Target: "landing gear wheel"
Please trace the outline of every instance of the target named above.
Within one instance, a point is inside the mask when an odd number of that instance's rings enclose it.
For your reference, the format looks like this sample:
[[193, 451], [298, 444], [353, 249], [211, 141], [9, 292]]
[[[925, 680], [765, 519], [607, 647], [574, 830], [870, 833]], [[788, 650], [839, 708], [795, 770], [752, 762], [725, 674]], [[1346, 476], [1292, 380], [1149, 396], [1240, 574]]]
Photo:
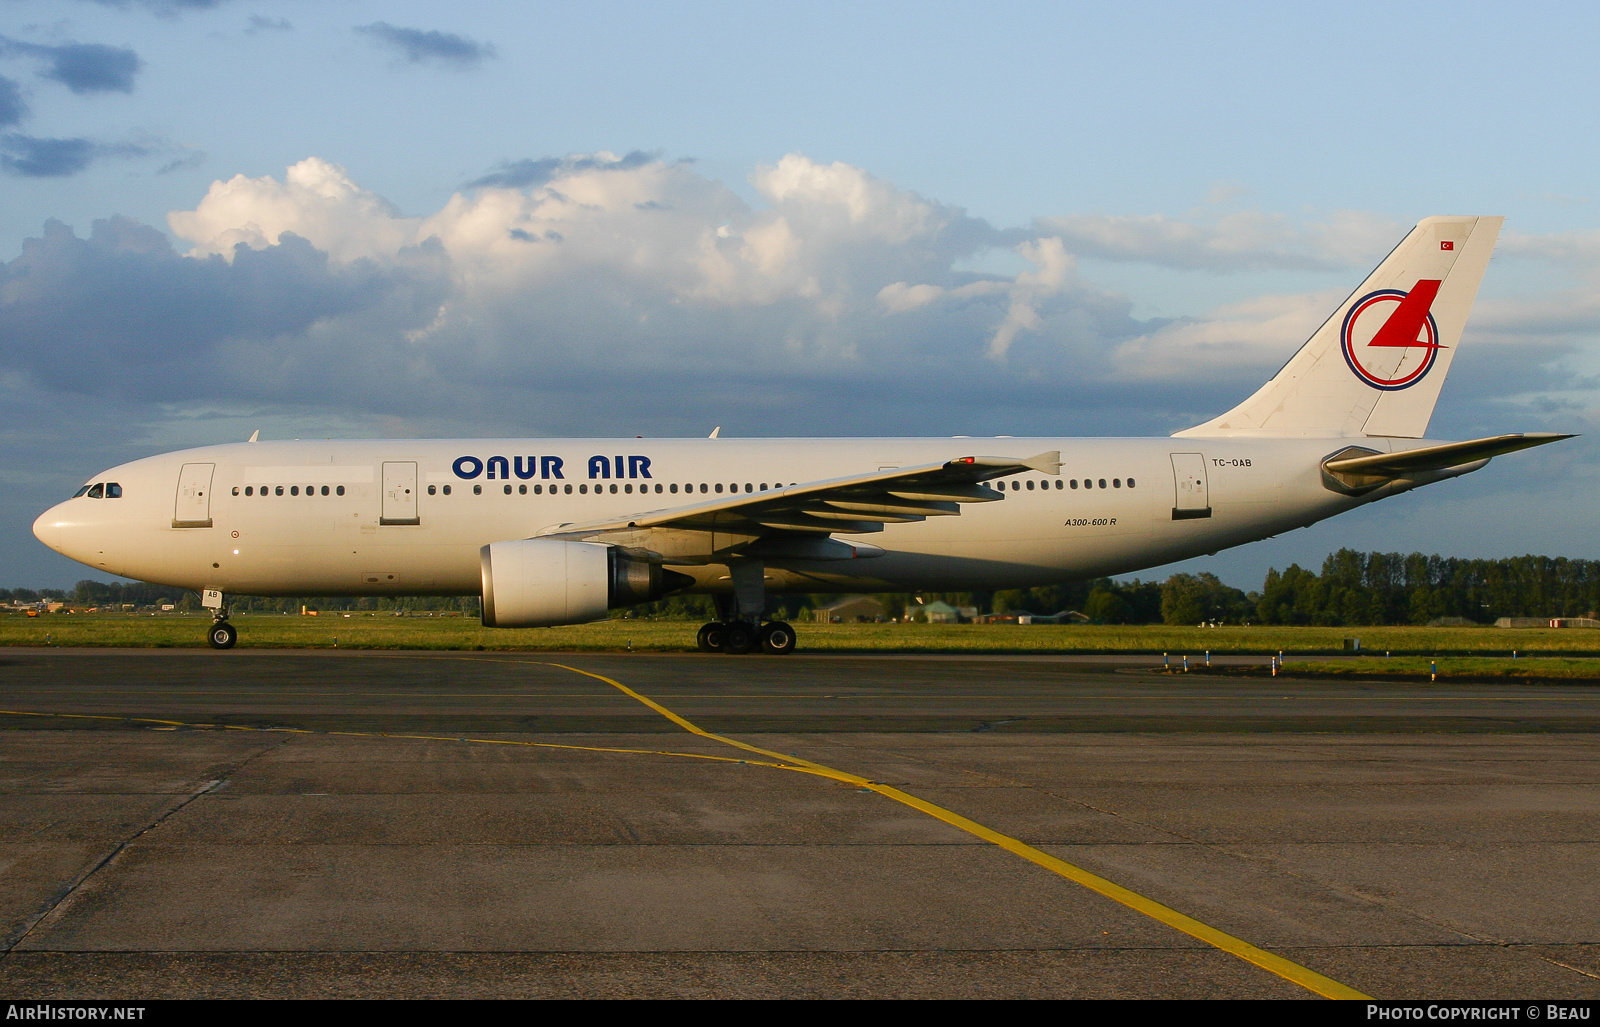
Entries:
[[697, 648], [703, 652], [721, 652], [724, 648], [726, 626], [720, 622], [712, 622], [704, 625], [700, 628], [697, 637]]
[[222, 650], [231, 648], [235, 645], [238, 635], [237, 630], [226, 620], [216, 621], [211, 627], [208, 637], [209, 644], [212, 648]]
[[744, 654], [752, 652], [759, 644], [756, 630], [754, 626], [743, 622], [734, 622], [726, 625], [723, 641], [723, 651], [735, 654]]
[[789, 624], [782, 622], [769, 622], [760, 629], [759, 636], [761, 648], [768, 654], [785, 655], [793, 651], [796, 641], [795, 631]]

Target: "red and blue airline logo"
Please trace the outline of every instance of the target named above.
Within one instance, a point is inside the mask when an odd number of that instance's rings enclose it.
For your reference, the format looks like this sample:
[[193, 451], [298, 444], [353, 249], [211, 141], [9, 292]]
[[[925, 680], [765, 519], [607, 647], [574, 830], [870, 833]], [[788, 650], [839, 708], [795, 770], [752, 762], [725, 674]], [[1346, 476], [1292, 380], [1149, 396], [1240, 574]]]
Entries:
[[1341, 331], [1342, 352], [1352, 372], [1369, 385], [1377, 389], [1392, 391], [1405, 389], [1422, 380], [1432, 368], [1440, 349], [1438, 328], [1430, 310], [1441, 284], [1441, 280], [1419, 280], [1409, 293], [1398, 290], [1378, 290], [1356, 300], [1345, 316]]

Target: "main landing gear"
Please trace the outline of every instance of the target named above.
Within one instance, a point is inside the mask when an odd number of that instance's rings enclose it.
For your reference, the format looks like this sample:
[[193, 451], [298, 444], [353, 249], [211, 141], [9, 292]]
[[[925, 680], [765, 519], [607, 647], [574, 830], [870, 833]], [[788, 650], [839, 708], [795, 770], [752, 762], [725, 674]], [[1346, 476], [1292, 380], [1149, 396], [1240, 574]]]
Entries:
[[780, 621], [762, 622], [762, 614], [765, 604], [765, 574], [763, 564], [757, 560], [735, 559], [728, 563], [733, 590], [732, 597], [725, 594], [717, 596], [718, 621], [703, 625], [696, 636], [700, 651], [745, 654], [759, 649], [768, 654], [784, 655], [793, 651], [796, 640], [795, 630], [788, 624]]
[[202, 593], [202, 606], [212, 611], [213, 621], [208, 634], [208, 642], [212, 648], [222, 650], [230, 649], [237, 643], [238, 633], [228, 620], [229, 612], [221, 592], [217, 590], [207, 590]]
[[758, 647], [762, 652], [778, 655], [785, 655], [793, 651], [797, 635], [791, 625], [777, 621], [757, 625], [743, 621], [707, 623], [700, 628], [697, 638], [698, 648], [704, 652], [721, 652], [733, 654], [753, 653]]

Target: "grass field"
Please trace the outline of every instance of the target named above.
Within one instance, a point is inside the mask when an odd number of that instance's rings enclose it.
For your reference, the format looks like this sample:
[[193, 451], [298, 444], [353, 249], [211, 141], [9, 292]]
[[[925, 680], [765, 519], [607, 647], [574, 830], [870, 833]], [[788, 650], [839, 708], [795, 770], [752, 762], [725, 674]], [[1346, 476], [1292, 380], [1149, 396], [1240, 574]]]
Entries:
[[[1600, 656], [1600, 631], [1570, 629], [1419, 628], [1409, 627], [1344, 628], [1116, 626], [859, 624], [833, 625], [796, 623], [801, 651], [1068, 653], [1135, 652], [1199, 656], [1206, 650], [1217, 653], [1321, 655], [1343, 651], [1345, 638], [1360, 638], [1369, 658], [1358, 662], [1361, 668], [1378, 668], [1385, 649], [1399, 656], [1509, 656], [1512, 650], [1539, 656]], [[326, 613], [318, 617], [259, 614], [234, 616], [242, 647], [387, 649], [683, 652], [693, 650], [697, 622], [614, 620], [589, 625], [533, 629], [485, 629], [471, 618]], [[0, 646], [203, 648], [209, 619], [206, 615], [55, 614], [33, 618], [0, 614]]]

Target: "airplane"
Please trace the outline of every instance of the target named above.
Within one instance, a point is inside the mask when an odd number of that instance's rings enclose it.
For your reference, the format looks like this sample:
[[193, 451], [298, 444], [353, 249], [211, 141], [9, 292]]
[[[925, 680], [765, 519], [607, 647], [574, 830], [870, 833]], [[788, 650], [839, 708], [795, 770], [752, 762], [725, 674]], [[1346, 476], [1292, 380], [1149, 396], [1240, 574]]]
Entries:
[[1468, 216], [1423, 219], [1264, 386], [1225, 414], [1165, 438], [854, 438], [539, 439], [260, 441], [202, 447], [138, 460], [103, 471], [36, 520], [33, 533], [46, 545], [99, 571], [199, 591], [213, 619], [208, 642], [221, 650], [236, 644], [227, 595], [477, 595], [486, 627], [513, 628], [583, 623], [675, 593], [711, 594], [719, 617], [698, 629], [697, 646], [708, 652], [785, 654], [797, 644], [793, 626], [763, 619], [768, 594], [855, 591], [979, 591], [1022, 588], [1136, 571], [1259, 540], [1485, 466], [1493, 457], [1574, 436], [1524, 432], [1458, 442], [1428, 440], [1426, 430], [1504, 218]]

